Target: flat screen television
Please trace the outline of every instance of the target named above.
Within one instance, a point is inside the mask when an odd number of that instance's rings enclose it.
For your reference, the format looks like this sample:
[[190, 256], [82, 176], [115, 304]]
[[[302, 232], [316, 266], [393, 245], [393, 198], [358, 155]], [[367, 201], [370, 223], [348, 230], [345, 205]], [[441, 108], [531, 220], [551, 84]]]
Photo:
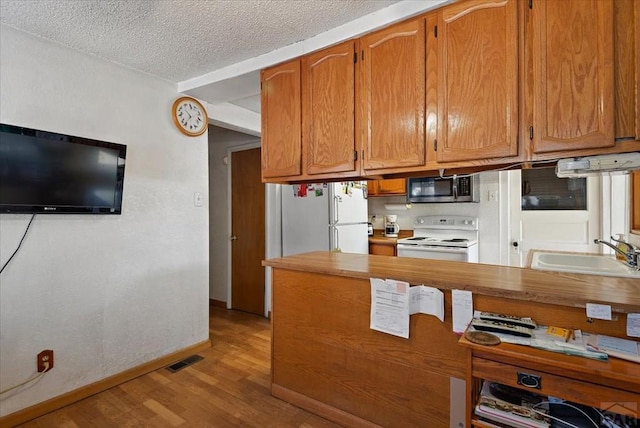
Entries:
[[118, 144], [4, 124], [0, 124], [0, 213], [50, 213], [121, 214], [126, 153], [126, 146]]

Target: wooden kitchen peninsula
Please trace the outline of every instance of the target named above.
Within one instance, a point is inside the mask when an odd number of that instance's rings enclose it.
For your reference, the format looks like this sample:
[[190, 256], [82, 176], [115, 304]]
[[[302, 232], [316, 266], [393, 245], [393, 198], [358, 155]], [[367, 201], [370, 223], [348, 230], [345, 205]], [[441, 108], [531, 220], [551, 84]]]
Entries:
[[[626, 337], [626, 314], [640, 312], [640, 281], [633, 279], [554, 273], [502, 266], [370, 255], [315, 252], [263, 261], [264, 265], [272, 268], [272, 394], [278, 397], [346, 426], [425, 427], [465, 426], [465, 385], [463, 381], [467, 376], [467, 350], [458, 344], [459, 337], [451, 331], [451, 289], [462, 289], [474, 292], [474, 309], [531, 317], [540, 324], [577, 328], [590, 332]], [[445, 293], [445, 322], [424, 314], [411, 315], [409, 340], [370, 330], [370, 277], [404, 280], [413, 285], [423, 284], [440, 288]], [[584, 308], [587, 303], [609, 304], [613, 309], [613, 321], [588, 320]], [[608, 370], [609, 362], [600, 362], [603, 371]]]

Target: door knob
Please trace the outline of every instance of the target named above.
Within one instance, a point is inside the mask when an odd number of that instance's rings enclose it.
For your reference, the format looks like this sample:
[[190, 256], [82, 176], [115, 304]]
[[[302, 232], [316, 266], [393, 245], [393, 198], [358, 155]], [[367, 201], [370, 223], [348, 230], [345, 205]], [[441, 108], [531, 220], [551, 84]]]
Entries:
[[231, 240], [229, 241], [233, 241], [237, 240], [237, 236], [234, 235], [229, 238]]

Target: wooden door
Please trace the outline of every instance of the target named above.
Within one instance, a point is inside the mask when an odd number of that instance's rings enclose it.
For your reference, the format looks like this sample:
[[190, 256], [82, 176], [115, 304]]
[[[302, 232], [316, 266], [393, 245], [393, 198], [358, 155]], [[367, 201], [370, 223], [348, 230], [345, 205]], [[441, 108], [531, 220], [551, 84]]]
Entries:
[[[529, 254], [531, 250], [546, 250], [589, 253], [599, 253], [599, 245], [594, 243], [594, 239], [601, 236], [601, 197], [601, 178], [596, 175], [586, 177], [586, 206], [584, 210], [542, 209], [531, 210], [523, 209], [523, 188], [529, 188], [522, 180], [522, 170], [508, 171], [510, 184], [509, 195], [509, 221], [511, 244], [509, 255], [509, 262], [510, 266], [525, 267], [530, 263]], [[538, 203], [542, 206], [544, 203], [541, 199]], [[566, 181], [570, 179], [557, 179], [553, 179]]]
[[532, 148], [535, 153], [592, 148], [609, 147], [614, 145], [613, 28], [613, 9], [611, 0], [534, 0], [531, 12], [533, 31], [532, 55], [533, 67], [533, 111]]
[[364, 171], [398, 169], [425, 165], [425, 19], [420, 19], [401, 23], [361, 38], [361, 60], [360, 71], [362, 79], [360, 125], [362, 131], [363, 167]]
[[257, 148], [232, 153], [231, 159], [232, 177], [232, 242], [231, 260], [232, 264], [232, 308], [261, 315], [265, 314], [265, 271], [261, 264], [265, 256], [265, 186], [261, 183], [260, 170], [261, 149]]
[[306, 174], [311, 175], [329, 173], [356, 172], [355, 117], [355, 41], [349, 41], [309, 55], [302, 59], [302, 124], [303, 162]]
[[439, 63], [438, 76], [438, 138], [436, 148], [438, 162], [472, 160], [514, 156], [518, 155], [518, 17], [516, 0], [475, 0], [445, 7], [440, 13], [437, 30]]
[[299, 176], [302, 172], [301, 149], [301, 122], [300, 59], [291, 61], [261, 71], [261, 98], [262, 178], [278, 178]]

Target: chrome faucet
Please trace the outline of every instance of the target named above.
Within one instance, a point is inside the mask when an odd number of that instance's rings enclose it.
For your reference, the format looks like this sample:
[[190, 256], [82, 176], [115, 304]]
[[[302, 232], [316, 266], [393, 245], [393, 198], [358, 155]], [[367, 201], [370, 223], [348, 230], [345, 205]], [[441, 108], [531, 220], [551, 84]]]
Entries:
[[624, 257], [626, 265], [634, 269], [638, 270], [640, 267], [638, 264], [638, 260], [640, 253], [640, 249], [636, 246], [630, 243], [621, 240], [615, 239], [612, 235], [610, 239], [614, 242], [626, 245], [628, 249], [626, 252], [622, 250], [615, 245], [609, 242], [602, 240], [598, 239], [594, 239], [594, 244], [603, 244], [613, 249], [617, 253]]

